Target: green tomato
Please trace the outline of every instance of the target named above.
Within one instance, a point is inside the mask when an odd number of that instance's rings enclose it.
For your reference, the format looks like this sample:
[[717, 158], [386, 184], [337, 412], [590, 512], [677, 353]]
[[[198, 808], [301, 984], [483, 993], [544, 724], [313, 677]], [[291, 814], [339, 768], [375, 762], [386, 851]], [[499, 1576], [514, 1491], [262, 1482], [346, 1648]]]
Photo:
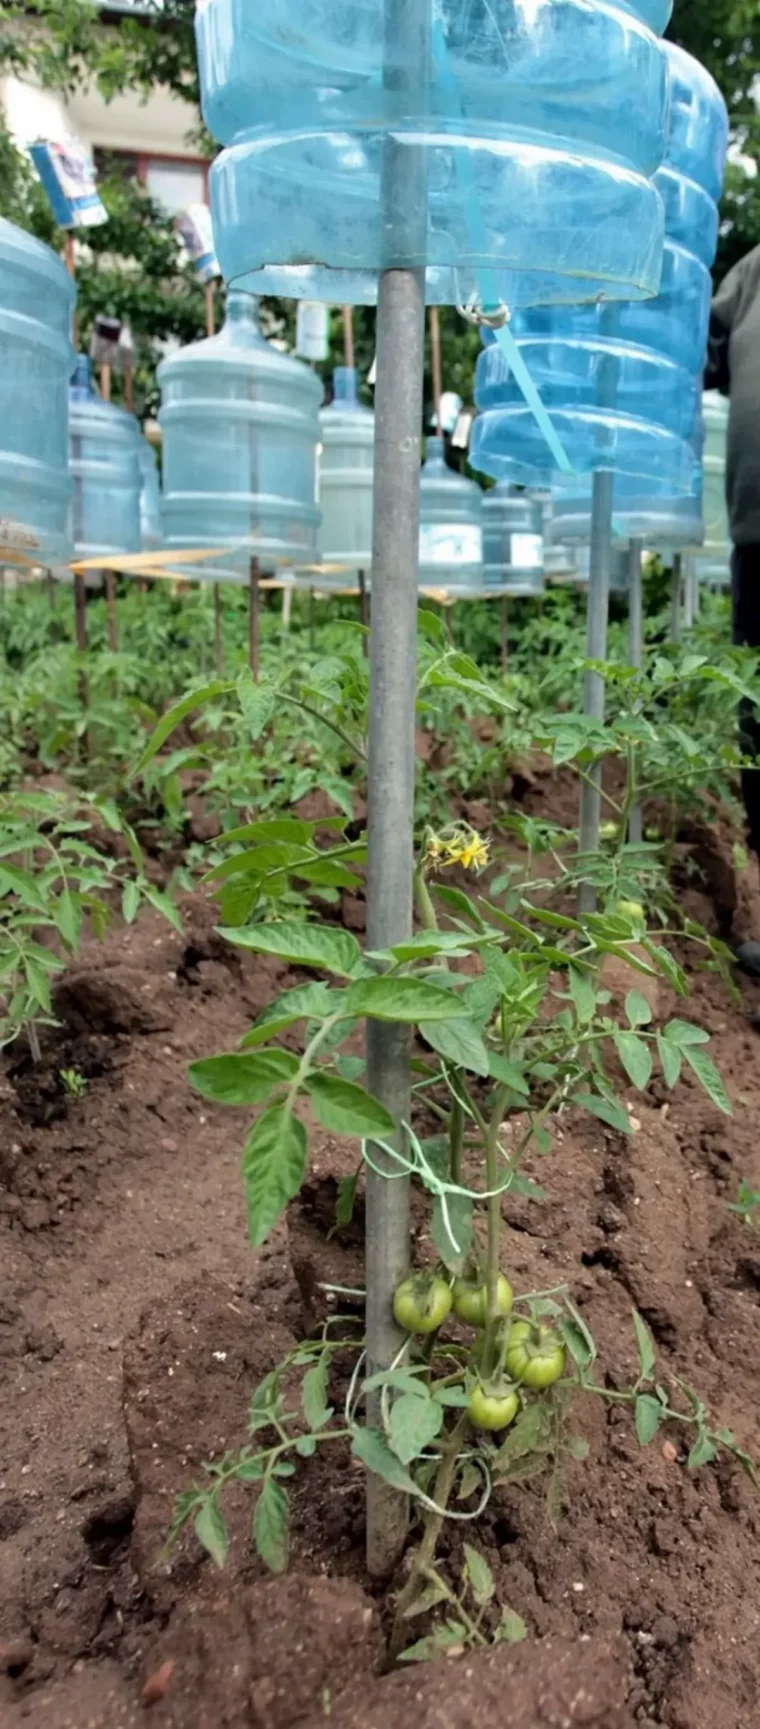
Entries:
[[497, 1393], [489, 1393], [479, 1384], [471, 1391], [467, 1409], [470, 1420], [475, 1427], [483, 1431], [492, 1432], [500, 1431], [513, 1422], [520, 1408], [520, 1400], [518, 1392], [512, 1388], [502, 1390]]
[[452, 1298], [450, 1287], [443, 1278], [427, 1273], [413, 1275], [398, 1286], [394, 1295], [393, 1306], [394, 1316], [399, 1326], [409, 1333], [429, 1334], [435, 1332], [442, 1324], [451, 1310]]
[[657, 827], [649, 826], [644, 830], [644, 837], [646, 841], [651, 843], [658, 842], [662, 839], [661, 832]]
[[617, 840], [619, 831], [617, 823], [610, 821], [601, 824], [599, 833], [602, 840]]
[[623, 899], [617, 900], [616, 910], [620, 915], [638, 923], [644, 923], [644, 912], [642, 904], [638, 901]]
[[560, 1379], [565, 1370], [566, 1358], [565, 1348], [558, 1334], [551, 1328], [524, 1320], [518, 1320], [511, 1326], [506, 1356], [506, 1368], [511, 1377], [517, 1382], [536, 1390], [546, 1389]]
[[[453, 1310], [460, 1320], [473, 1327], [485, 1328], [487, 1320], [488, 1296], [486, 1285], [480, 1285], [465, 1278], [455, 1280], [453, 1291]], [[496, 1314], [503, 1317], [510, 1314], [513, 1302], [513, 1289], [506, 1277], [500, 1274], [497, 1281]]]

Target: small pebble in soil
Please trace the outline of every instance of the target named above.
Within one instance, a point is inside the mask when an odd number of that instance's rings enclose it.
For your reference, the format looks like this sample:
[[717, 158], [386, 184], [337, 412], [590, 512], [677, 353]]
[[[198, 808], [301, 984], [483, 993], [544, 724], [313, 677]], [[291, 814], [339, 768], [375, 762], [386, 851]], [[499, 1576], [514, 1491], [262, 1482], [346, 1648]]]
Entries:
[[678, 1457], [677, 1450], [674, 1444], [669, 1441], [665, 1441], [662, 1446], [662, 1457], [668, 1463], [675, 1463]]

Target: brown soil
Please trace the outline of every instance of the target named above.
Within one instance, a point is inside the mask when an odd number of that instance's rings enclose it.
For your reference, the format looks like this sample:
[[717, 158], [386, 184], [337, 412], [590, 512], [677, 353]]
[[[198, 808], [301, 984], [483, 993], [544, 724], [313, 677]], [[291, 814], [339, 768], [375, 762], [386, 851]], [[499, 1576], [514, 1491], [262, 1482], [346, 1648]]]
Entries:
[[[575, 1421], [592, 1449], [568, 1480], [558, 1530], [550, 1527], [541, 1483], [496, 1493], [476, 1533], [504, 1602], [527, 1620], [528, 1643], [383, 1676], [384, 1607], [363, 1574], [363, 1475], [341, 1452], [302, 1464], [295, 1482], [290, 1574], [267, 1577], [250, 1543], [250, 1492], [230, 1495], [230, 1564], [218, 1574], [189, 1536], [169, 1559], [160, 1556], [176, 1492], [188, 1486], [202, 1461], [242, 1442], [251, 1386], [311, 1324], [320, 1279], [352, 1285], [362, 1278], [360, 1229], [327, 1243], [337, 1177], [350, 1168], [351, 1150], [320, 1131], [313, 1133], [310, 1179], [288, 1222], [256, 1258], [247, 1248], [238, 1167], [245, 1113], [205, 1106], [185, 1080], [189, 1059], [233, 1046], [254, 1015], [294, 974], [222, 946], [203, 901], [187, 899], [183, 938], [152, 914], [86, 948], [59, 988], [60, 1028], [45, 1035], [41, 1073], [14, 1051], [0, 1075], [0, 1712], [4, 1729], [131, 1729], [148, 1719], [160, 1729], [311, 1729], [466, 1729], [481, 1712], [513, 1729], [757, 1729], [760, 1713], [756, 1658], [760, 1612], [760, 1498], [732, 1463], [688, 1473], [679, 1436], [641, 1452], [628, 1413], [583, 1403]], [[629, 1142], [589, 1118], [563, 1117], [550, 1159], [534, 1162], [549, 1202], [509, 1204], [511, 1269], [521, 1290], [570, 1281], [613, 1385], [629, 1383], [635, 1368], [631, 1305], [648, 1319], [665, 1369], [680, 1373], [758, 1458], [757, 1366], [760, 1361], [760, 1248], [753, 1232], [725, 1210], [742, 1177], [760, 1188], [760, 1047], [748, 1021], [758, 987], [735, 1009], [716, 979], [701, 977], [686, 1012], [710, 1030], [736, 1115], [726, 1122], [687, 1079], [671, 1097], [657, 1080], [632, 1110], [638, 1128]], [[88, 1079], [84, 1098], [68, 1099], [59, 1075], [75, 1067]], [[456, 1561], [460, 1538], [445, 1535], [441, 1557]], [[717, 923], [723, 913], [703, 897], [699, 909]]]

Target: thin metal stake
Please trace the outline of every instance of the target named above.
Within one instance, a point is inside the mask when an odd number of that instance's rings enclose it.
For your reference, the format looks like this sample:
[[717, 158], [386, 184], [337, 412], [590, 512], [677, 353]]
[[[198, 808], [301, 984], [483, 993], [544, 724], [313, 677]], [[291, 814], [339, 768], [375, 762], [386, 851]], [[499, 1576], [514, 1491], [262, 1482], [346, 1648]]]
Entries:
[[[387, 237], [389, 267], [381, 274], [378, 288], [377, 365], [369, 721], [367, 947], [380, 950], [411, 935], [413, 914], [416, 648], [419, 555], [420, 455], [425, 339], [425, 271], [392, 268], [394, 256], [426, 258], [428, 210], [425, 154], [389, 133], [384, 144], [382, 175], [383, 232]], [[390, 1156], [374, 1146], [373, 1168], [367, 1171], [366, 1228], [367, 1345], [368, 1373], [389, 1367], [403, 1342], [392, 1313], [393, 1292], [409, 1265], [410, 1181], [399, 1177]], [[384, 0], [385, 87], [425, 89], [430, 75], [430, 0]], [[408, 1029], [370, 1019], [367, 1024], [367, 1084], [401, 1125], [410, 1115], [410, 1042]], [[407, 1526], [406, 1501], [379, 1476], [367, 1477], [367, 1568], [373, 1577], [390, 1573], [403, 1547]], [[369, 1425], [379, 1423], [379, 1394], [366, 1402]], [[404, 1145], [400, 1125], [396, 1145]]]
[[221, 584], [215, 581], [214, 585], [214, 632], [215, 654], [215, 669], [218, 679], [223, 677], [224, 666], [223, 662], [222, 603]]
[[255, 682], [259, 682], [260, 666], [260, 635], [259, 631], [260, 577], [260, 568], [259, 559], [255, 556], [250, 559], [249, 576], [249, 665]]
[[507, 672], [509, 663], [509, 603], [507, 595], [502, 595], [500, 602], [500, 654], [502, 670]]
[[[642, 540], [634, 539], [630, 542], [628, 583], [629, 603], [629, 657], [631, 666], [640, 671], [643, 664], [642, 572], [641, 568], [643, 545]], [[637, 800], [631, 808], [629, 819], [628, 840], [633, 845], [640, 845], [643, 837], [641, 803]]]
[[683, 560], [684, 604], [684, 628], [689, 631], [694, 626], [697, 610], [696, 600], [697, 596], [696, 570], [694, 559], [686, 555]]
[[682, 572], [682, 558], [680, 553], [674, 553], [671, 582], [671, 641], [676, 645], [680, 640], [680, 615]]
[[[363, 630], [367, 629], [369, 619], [367, 599], [367, 592], [365, 572], [362, 568], [358, 573], [360, 620]], [[363, 635], [362, 642], [363, 651], [366, 657], [368, 651], [367, 638]]]
[[[593, 483], [589, 585], [587, 601], [586, 659], [601, 662], [606, 660], [614, 475], [611, 470], [600, 470], [594, 473]], [[600, 760], [588, 770], [588, 777], [581, 785], [579, 848], [581, 856], [595, 854], [598, 850], [600, 821], [602, 765]], [[605, 684], [603, 674], [587, 668], [584, 683], [584, 712], [589, 717], [604, 720]], [[579, 893], [579, 912], [593, 912], [596, 905], [596, 892], [592, 882], [581, 881]]]

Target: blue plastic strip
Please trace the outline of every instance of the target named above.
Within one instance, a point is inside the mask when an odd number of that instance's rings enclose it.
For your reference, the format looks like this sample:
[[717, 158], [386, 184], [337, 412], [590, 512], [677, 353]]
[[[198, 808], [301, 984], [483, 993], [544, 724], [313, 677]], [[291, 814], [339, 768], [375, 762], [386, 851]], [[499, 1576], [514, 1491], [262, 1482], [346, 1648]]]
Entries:
[[[573, 475], [574, 470], [523, 359], [521, 351], [508, 324], [494, 330], [495, 338], [504, 353], [525, 400], [561, 472]], [[471, 166], [467, 152], [456, 152], [457, 171], [464, 195], [464, 211], [470, 244], [474, 254], [482, 256], [488, 248]], [[432, 28], [433, 51], [442, 85], [455, 101], [461, 117], [463, 113], [457, 82], [452, 71], [446, 42], [440, 17], [434, 17]], [[494, 272], [487, 266], [477, 271], [483, 312], [495, 310], [499, 302]]]

